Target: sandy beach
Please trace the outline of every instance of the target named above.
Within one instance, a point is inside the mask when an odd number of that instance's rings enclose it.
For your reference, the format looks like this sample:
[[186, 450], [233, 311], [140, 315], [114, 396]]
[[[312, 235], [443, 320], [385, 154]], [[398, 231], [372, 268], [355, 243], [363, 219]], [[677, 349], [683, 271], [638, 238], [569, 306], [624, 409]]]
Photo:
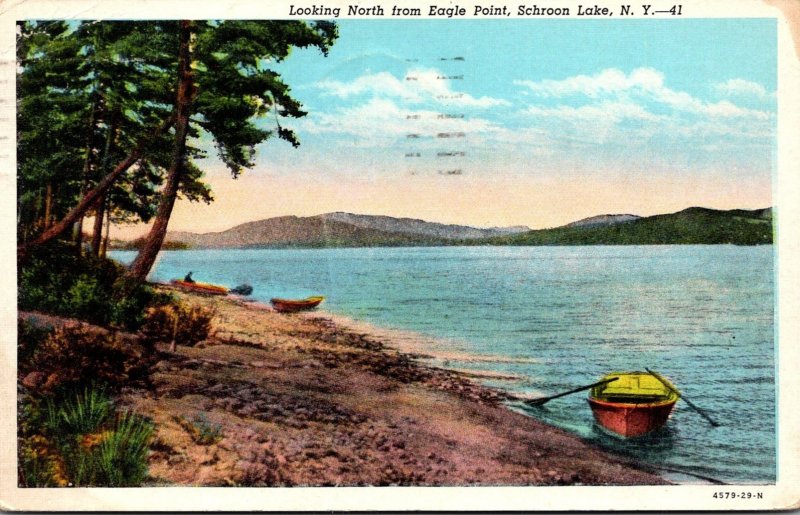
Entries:
[[348, 327], [343, 319], [320, 312], [287, 315], [274, 312], [269, 307], [233, 297], [212, 297], [180, 293], [182, 301], [214, 309], [214, 332], [209, 339], [193, 347], [179, 346], [174, 354], [164, 345], [150, 377], [150, 386], [125, 389], [120, 402], [155, 421], [157, 429], [150, 459], [150, 475], [155, 485], [252, 486], [457, 485], [611, 485], [665, 484], [665, 478], [600, 450], [563, 431], [538, 422], [502, 406], [506, 393], [479, 385], [464, 374], [428, 365], [390, 340], [391, 332], [365, 333], [359, 323]]

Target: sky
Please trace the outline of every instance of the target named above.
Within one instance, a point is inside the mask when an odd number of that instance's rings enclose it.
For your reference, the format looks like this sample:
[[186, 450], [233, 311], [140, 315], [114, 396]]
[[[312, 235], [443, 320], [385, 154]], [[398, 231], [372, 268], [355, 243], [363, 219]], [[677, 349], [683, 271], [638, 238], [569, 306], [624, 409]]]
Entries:
[[[326, 58], [318, 50], [296, 50], [283, 62], [273, 64], [309, 113], [305, 118], [281, 122], [297, 131], [302, 145], [296, 149], [276, 138], [257, 147], [256, 166], [235, 181], [215, 158], [200, 162], [217, 200], [211, 205], [178, 201], [169, 230], [220, 231], [243, 222], [284, 215], [308, 216], [334, 211], [418, 218], [436, 222], [483, 226], [527, 225], [532, 228], [552, 227], [597, 214], [629, 213], [646, 216], [700, 206], [722, 209], [767, 207], [771, 205], [777, 118], [776, 21], [771, 19], [596, 20], [514, 18], [474, 20], [338, 20], [340, 36]], [[144, 232], [141, 226], [113, 231], [120, 236]], [[268, 118], [262, 126], [275, 127]]]

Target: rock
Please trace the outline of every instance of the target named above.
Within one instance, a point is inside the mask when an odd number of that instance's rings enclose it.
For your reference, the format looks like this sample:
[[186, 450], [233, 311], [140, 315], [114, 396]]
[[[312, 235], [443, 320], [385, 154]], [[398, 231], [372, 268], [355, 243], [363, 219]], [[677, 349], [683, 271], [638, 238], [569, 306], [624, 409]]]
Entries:
[[227, 411], [235, 411], [242, 407], [244, 404], [241, 400], [234, 398], [228, 397], [217, 400], [217, 404], [224, 408]]
[[45, 382], [47, 378], [46, 374], [41, 372], [35, 371], [26, 375], [22, 380], [22, 384], [26, 387], [33, 390], [37, 389]]
[[153, 367], [154, 372], [155, 371], [166, 371], [170, 370], [171, 366], [169, 362], [166, 360], [161, 360], [156, 363]]
[[205, 393], [217, 393], [221, 392], [225, 390], [225, 385], [221, 383], [216, 384], [205, 389]]
[[258, 409], [254, 406], [250, 404], [251, 405], [246, 405], [239, 409], [238, 412], [239, 415], [249, 416], [254, 414], [258, 412]]
[[258, 433], [252, 429], [248, 428], [247, 428], [243, 431], [243, 435], [245, 439], [250, 440], [257, 440], [259, 437]]

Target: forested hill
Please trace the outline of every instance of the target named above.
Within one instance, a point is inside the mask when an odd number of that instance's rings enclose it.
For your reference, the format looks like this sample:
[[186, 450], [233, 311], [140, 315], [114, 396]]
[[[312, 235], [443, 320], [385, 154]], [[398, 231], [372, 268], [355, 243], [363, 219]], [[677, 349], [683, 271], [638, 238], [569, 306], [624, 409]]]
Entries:
[[415, 219], [365, 215], [337, 212], [308, 217], [285, 216], [245, 223], [221, 232], [211, 233], [172, 232], [167, 234], [167, 243], [194, 248], [221, 248], [298, 247], [316, 248], [321, 247], [378, 247], [401, 246], [434, 246], [445, 245], [452, 241], [466, 241], [527, 231], [529, 227], [513, 227], [484, 229], [467, 226], [438, 224]]
[[[676, 213], [644, 217], [608, 225], [571, 227], [567, 226], [550, 229], [536, 230], [518, 234], [484, 240], [482, 244], [499, 245], [638, 245], [661, 244], [729, 244], [748, 245], [771, 244], [773, 239], [772, 209], [720, 211], [701, 207], [692, 207]], [[477, 242], [464, 242], [471, 245]]]
[[[552, 229], [528, 230], [522, 227], [479, 229], [473, 227], [438, 224], [417, 220], [336, 213], [304, 218], [292, 216], [280, 217], [242, 224], [222, 232], [201, 234], [186, 232], [168, 233], [165, 249], [196, 248], [303, 248], [478, 245], [639, 245], [662, 244], [727, 244], [750, 245], [769, 244], [773, 242], [772, 208], [756, 210], [735, 210], [723, 211], [698, 207], [692, 207], [676, 213], [642, 217], [634, 215], [600, 215]], [[136, 248], [141, 241], [117, 243], [115, 248]]]

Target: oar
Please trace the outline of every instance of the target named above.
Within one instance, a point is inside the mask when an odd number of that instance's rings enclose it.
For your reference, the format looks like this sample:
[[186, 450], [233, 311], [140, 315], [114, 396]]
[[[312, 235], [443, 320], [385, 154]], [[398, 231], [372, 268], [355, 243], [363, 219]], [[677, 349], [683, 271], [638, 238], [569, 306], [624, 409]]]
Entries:
[[523, 401], [530, 406], [540, 406], [554, 399], [589, 389], [616, 381], [619, 377], [615, 377], [607, 379], [594, 383], [576, 388], [569, 391], [546, 397], [528, 400]]
[[687, 398], [680, 392], [676, 390], [666, 381], [656, 373], [647, 368], [645, 368], [646, 371], [655, 377], [666, 387], [671, 391], [675, 393], [693, 409], [710, 423], [712, 427], [718, 427], [721, 425], [715, 421], [707, 414], [703, 410], [697, 406]]

